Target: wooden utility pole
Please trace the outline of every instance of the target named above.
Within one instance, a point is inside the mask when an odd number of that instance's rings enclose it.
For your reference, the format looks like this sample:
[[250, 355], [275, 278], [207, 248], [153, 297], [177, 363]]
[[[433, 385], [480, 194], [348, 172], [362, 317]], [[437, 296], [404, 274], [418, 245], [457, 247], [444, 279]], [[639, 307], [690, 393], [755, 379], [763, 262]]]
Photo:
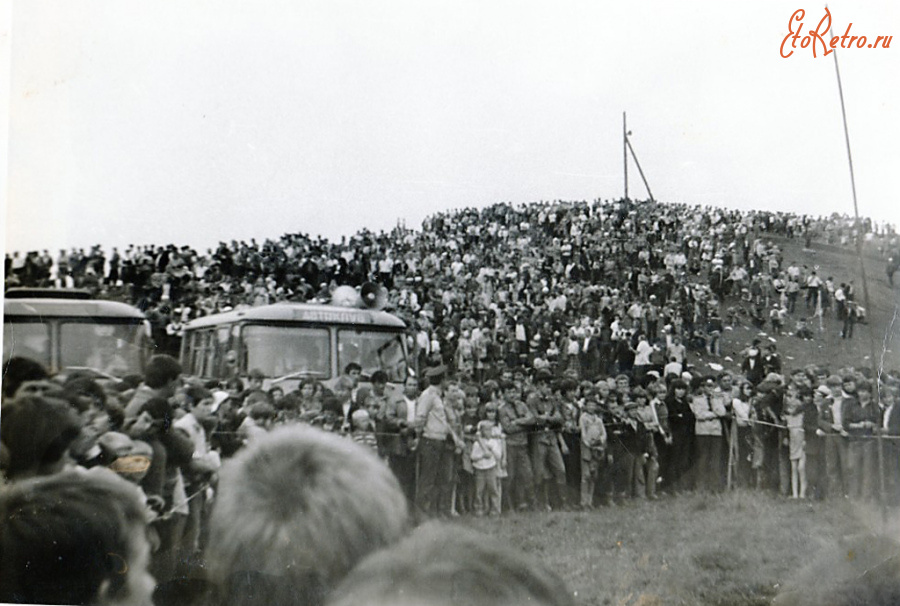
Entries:
[[[834, 59], [842, 116], [849, 167], [856, 232], [856, 250], [866, 309], [867, 314], [872, 312], [862, 251], [863, 234], [859, 214], [854, 172], [844, 99], [836, 49], [834, 49]], [[874, 393], [875, 397], [875, 406], [880, 407], [881, 403], [880, 393], [881, 389], [880, 376], [876, 354], [874, 327], [871, 322], [867, 322], [869, 337], [870, 357], [875, 385]], [[887, 518], [885, 483], [885, 472], [882, 431], [879, 426], [877, 437], [881, 506], [883, 519]]]
[[623, 152], [624, 174], [624, 196], [625, 200], [628, 200], [628, 140], [626, 120], [626, 113], [623, 111]]
[[628, 148], [631, 152], [633, 158], [635, 162], [642, 180], [647, 190], [649, 197], [652, 202], [655, 202], [647, 180], [643, 172], [640, 164], [634, 151], [633, 147], [630, 142], [630, 140], [626, 138], [626, 143]]

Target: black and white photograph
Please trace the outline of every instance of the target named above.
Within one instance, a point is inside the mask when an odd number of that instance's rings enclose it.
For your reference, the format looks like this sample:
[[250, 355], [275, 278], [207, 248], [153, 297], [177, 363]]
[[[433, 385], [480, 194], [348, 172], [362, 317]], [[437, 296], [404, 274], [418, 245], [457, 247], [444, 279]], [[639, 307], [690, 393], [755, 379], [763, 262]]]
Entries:
[[900, 604], [900, 41], [900, 4], [887, 0], [804, 2], [457, 0], [185, 0], [0, 0], [1, 206], [5, 220], [0, 420], [0, 604], [131, 606], [835, 606]]

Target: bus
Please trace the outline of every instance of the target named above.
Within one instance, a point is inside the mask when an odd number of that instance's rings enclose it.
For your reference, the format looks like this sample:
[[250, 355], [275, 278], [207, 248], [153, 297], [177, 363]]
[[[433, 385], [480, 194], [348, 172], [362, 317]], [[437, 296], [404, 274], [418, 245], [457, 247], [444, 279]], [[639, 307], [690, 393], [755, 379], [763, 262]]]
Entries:
[[385, 372], [390, 383], [402, 383], [409, 373], [405, 335], [407, 326], [401, 319], [384, 311], [327, 305], [282, 302], [269, 305], [224, 312], [196, 319], [185, 324], [181, 353], [181, 362], [185, 373], [202, 379], [225, 381], [234, 377], [247, 378], [251, 371], [260, 371], [264, 376], [264, 388], [280, 386], [286, 393], [305, 379], [315, 379], [330, 388], [348, 364], [355, 363], [362, 367], [362, 380], [367, 381], [376, 370]]
[[142, 374], [147, 360], [153, 350], [150, 323], [141, 311], [124, 303], [92, 299], [87, 291], [66, 289], [12, 288], [4, 296], [3, 341], [3, 364], [12, 357], [26, 357], [41, 363], [53, 374], [80, 371], [101, 380], [116, 380], [126, 376]]

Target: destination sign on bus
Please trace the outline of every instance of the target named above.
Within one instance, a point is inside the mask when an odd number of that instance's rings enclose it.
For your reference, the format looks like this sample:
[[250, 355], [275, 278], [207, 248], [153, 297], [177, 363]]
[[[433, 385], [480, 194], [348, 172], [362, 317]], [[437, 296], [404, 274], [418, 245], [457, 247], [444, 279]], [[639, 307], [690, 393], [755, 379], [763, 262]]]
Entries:
[[371, 317], [367, 314], [361, 314], [357, 312], [322, 310], [296, 309], [293, 312], [293, 319], [300, 321], [305, 321], [329, 323], [335, 323], [358, 324], [362, 322], [372, 323]]

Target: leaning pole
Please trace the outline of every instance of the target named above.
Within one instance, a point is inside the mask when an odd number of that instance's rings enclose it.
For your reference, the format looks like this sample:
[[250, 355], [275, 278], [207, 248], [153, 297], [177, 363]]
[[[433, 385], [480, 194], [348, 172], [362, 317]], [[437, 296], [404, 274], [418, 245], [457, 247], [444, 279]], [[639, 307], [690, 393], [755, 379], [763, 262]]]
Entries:
[[[862, 237], [854, 172], [844, 98], [836, 49], [832, 49], [837, 81], [849, 168], [856, 230], [856, 251], [860, 274], [863, 286], [863, 292], [867, 313], [871, 311], [869, 292], [862, 250]], [[878, 453], [880, 490], [880, 497], [883, 519], [887, 516], [886, 503], [884, 458], [882, 430], [880, 426], [876, 432]], [[877, 361], [874, 337], [874, 328], [872, 322], [867, 322], [869, 337], [870, 356], [875, 382], [875, 405], [880, 408], [881, 404], [880, 393], [881, 389], [880, 374]], [[828, 34], [833, 38], [831, 29]]]

